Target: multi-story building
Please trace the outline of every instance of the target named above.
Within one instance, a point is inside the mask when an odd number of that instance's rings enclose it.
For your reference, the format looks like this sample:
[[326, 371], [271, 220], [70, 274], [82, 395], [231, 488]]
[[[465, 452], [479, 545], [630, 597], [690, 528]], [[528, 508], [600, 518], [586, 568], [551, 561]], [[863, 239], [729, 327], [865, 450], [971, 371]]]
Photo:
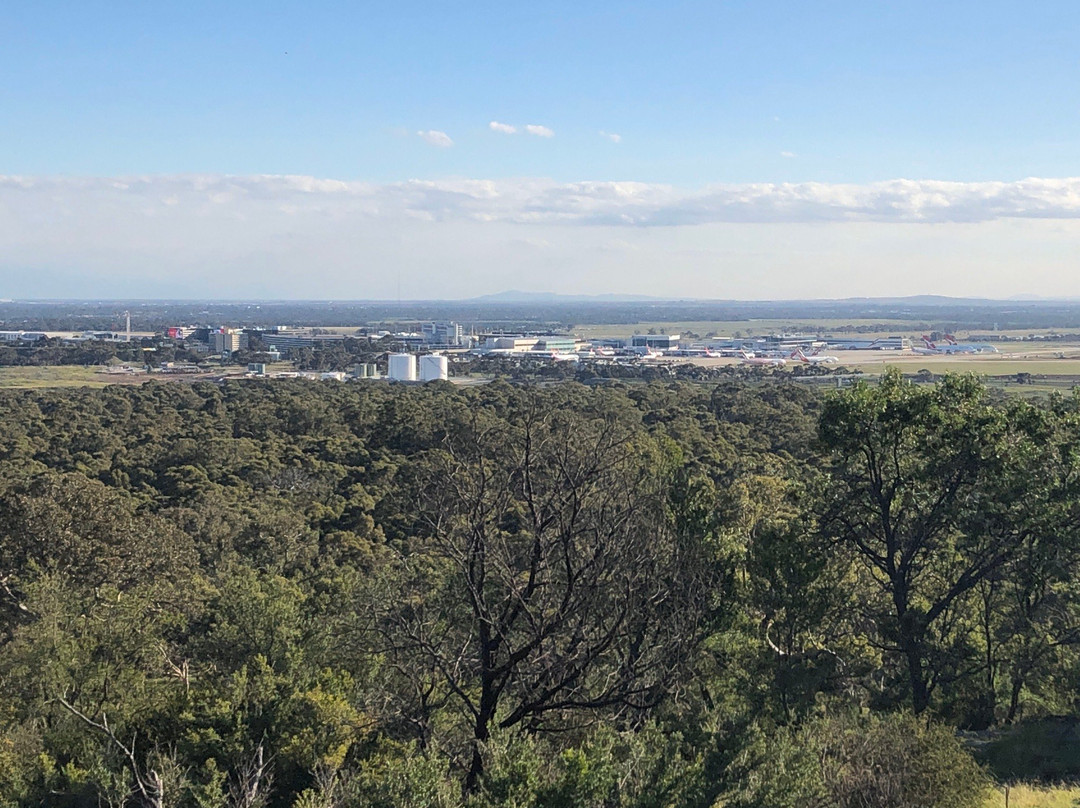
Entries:
[[574, 351], [577, 347], [577, 342], [575, 338], [571, 336], [551, 335], [546, 335], [539, 338], [533, 350], [542, 351]]
[[421, 331], [425, 343], [430, 344], [459, 347], [465, 343], [462, 325], [454, 322], [432, 322], [422, 324]]
[[234, 353], [246, 347], [246, 335], [236, 330], [223, 328], [212, 333], [213, 344], [212, 346], [215, 353]]
[[638, 348], [644, 348], [666, 350], [678, 348], [680, 336], [679, 334], [661, 334], [657, 335], [651, 334], [645, 335], [637, 334], [632, 336], [631, 341], [631, 347]]

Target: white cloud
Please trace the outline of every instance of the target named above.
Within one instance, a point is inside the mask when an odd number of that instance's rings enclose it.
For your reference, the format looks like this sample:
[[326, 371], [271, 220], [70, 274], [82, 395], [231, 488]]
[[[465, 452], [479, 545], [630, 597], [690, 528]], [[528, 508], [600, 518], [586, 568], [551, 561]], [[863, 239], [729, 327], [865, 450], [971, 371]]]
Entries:
[[[0, 222], [18, 220], [22, 204], [33, 201], [44, 210], [52, 199], [57, 217], [69, 210], [75, 217], [95, 208], [138, 215], [164, 207], [203, 214], [213, 211], [242, 218], [256, 216], [268, 208], [288, 205], [300, 212], [341, 217], [410, 218], [448, 220], [500, 221], [522, 224], [555, 223], [644, 227], [660, 227], [732, 222], [773, 222], [804, 223], [843, 222], [922, 223], [973, 222], [1007, 219], [1080, 219], [1080, 178], [1033, 178], [1009, 182], [960, 182], [900, 179], [868, 184], [790, 183], [719, 184], [693, 189], [652, 183], [596, 181], [562, 183], [546, 179], [487, 180], [475, 179], [419, 180], [380, 184], [292, 175], [152, 175], [108, 178], [0, 176]], [[443, 146], [440, 136], [429, 141]]]
[[524, 127], [524, 128], [527, 133], [544, 138], [552, 138], [555, 134], [553, 130], [543, 125], [529, 124]]
[[786, 158], [794, 158], [797, 156], [794, 152], [788, 151], [781, 151], [779, 156]]
[[493, 131], [505, 134], [516, 134], [518, 130], [516, 126], [496, 121], [491, 121], [489, 124], [489, 128]]
[[453, 145], [453, 140], [445, 132], [437, 130], [423, 130], [416, 133], [425, 141], [431, 145], [442, 148], [447, 148]]
[[1073, 257], [1080, 253], [1080, 178], [967, 183], [901, 180], [859, 185], [815, 183], [714, 185], [698, 188], [631, 182], [561, 183], [546, 179], [410, 181], [380, 184], [296, 176], [161, 175], [120, 177], [0, 177], [0, 272], [9, 296], [346, 297], [395, 297], [396, 267], [415, 287], [402, 286], [404, 297], [461, 296], [505, 289], [507, 265], [563, 291], [601, 292], [613, 288], [644, 293], [726, 297], [935, 293], [946, 294], [1079, 294]]
[[600, 136], [605, 138], [616, 144], [620, 143], [622, 139], [621, 135], [614, 133], [609, 133], [604, 131], [600, 131], [599, 134]]

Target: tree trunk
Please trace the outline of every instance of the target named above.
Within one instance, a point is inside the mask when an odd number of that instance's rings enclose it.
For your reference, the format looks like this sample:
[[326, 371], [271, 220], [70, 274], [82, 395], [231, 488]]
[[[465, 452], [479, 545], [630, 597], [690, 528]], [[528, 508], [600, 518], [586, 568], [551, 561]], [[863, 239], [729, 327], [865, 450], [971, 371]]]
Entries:
[[1012, 724], [1016, 718], [1018, 712], [1020, 696], [1023, 688], [1024, 682], [1023, 676], [1017, 673], [1012, 678], [1012, 683], [1008, 711], [1005, 720], [1005, 724]]
[[472, 755], [470, 765], [464, 782], [463, 791], [466, 796], [477, 793], [484, 770], [483, 747], [490, 738], [490, 724], [493, 717], [493, 710], [489, 711], [486, 691], [481, 700], [481, 708], [477, 716], [474, 728], [474, 738], [472, 744]]
[[922, 656], [920, 652], [919, 645], [913, 638], [906, 636], [901, 640], [909, 671], [913, 710], [916, 715], [921, 714], [929, 705], [929, 689], [923, 673]]

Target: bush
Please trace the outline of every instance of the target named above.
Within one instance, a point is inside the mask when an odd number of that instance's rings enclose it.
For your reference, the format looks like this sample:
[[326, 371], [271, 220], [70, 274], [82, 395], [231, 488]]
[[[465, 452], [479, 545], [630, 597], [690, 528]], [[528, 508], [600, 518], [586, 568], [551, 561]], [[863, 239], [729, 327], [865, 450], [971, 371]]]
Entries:
[[813, 720], [800, 729], [780, 731], [776, 736], [759, 738], [742, 756], [738, 785], [729, 792], [726, 805], [736, 808], [887, 808], [976, 808], [982, 805], [989, 783], [986, 775], [949, 729], [906, 714], [867, 718], [833, 717]]
[[1051, 718], [1019, 725], [986, 745], [980, 755], [997, 779], [1004, 781], [1028, 780], [1055, 783], [1065, 780], [1073, 781], [1080, 780], [1080, 722], [1070, 718]]

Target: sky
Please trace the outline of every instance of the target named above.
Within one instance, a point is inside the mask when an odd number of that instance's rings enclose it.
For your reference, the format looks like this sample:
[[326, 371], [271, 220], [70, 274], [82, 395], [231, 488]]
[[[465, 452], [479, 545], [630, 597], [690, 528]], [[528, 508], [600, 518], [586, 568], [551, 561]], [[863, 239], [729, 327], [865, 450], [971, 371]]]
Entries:
[[914, 294], [1080, 296], [1080, 3], [988, 0], [657, 2], [146, 3], [37, 1], [4, 8], [0, 72], [0, 297], [144, 297], [364, 299], [458, 298], [507, 290], [751, 299]]

